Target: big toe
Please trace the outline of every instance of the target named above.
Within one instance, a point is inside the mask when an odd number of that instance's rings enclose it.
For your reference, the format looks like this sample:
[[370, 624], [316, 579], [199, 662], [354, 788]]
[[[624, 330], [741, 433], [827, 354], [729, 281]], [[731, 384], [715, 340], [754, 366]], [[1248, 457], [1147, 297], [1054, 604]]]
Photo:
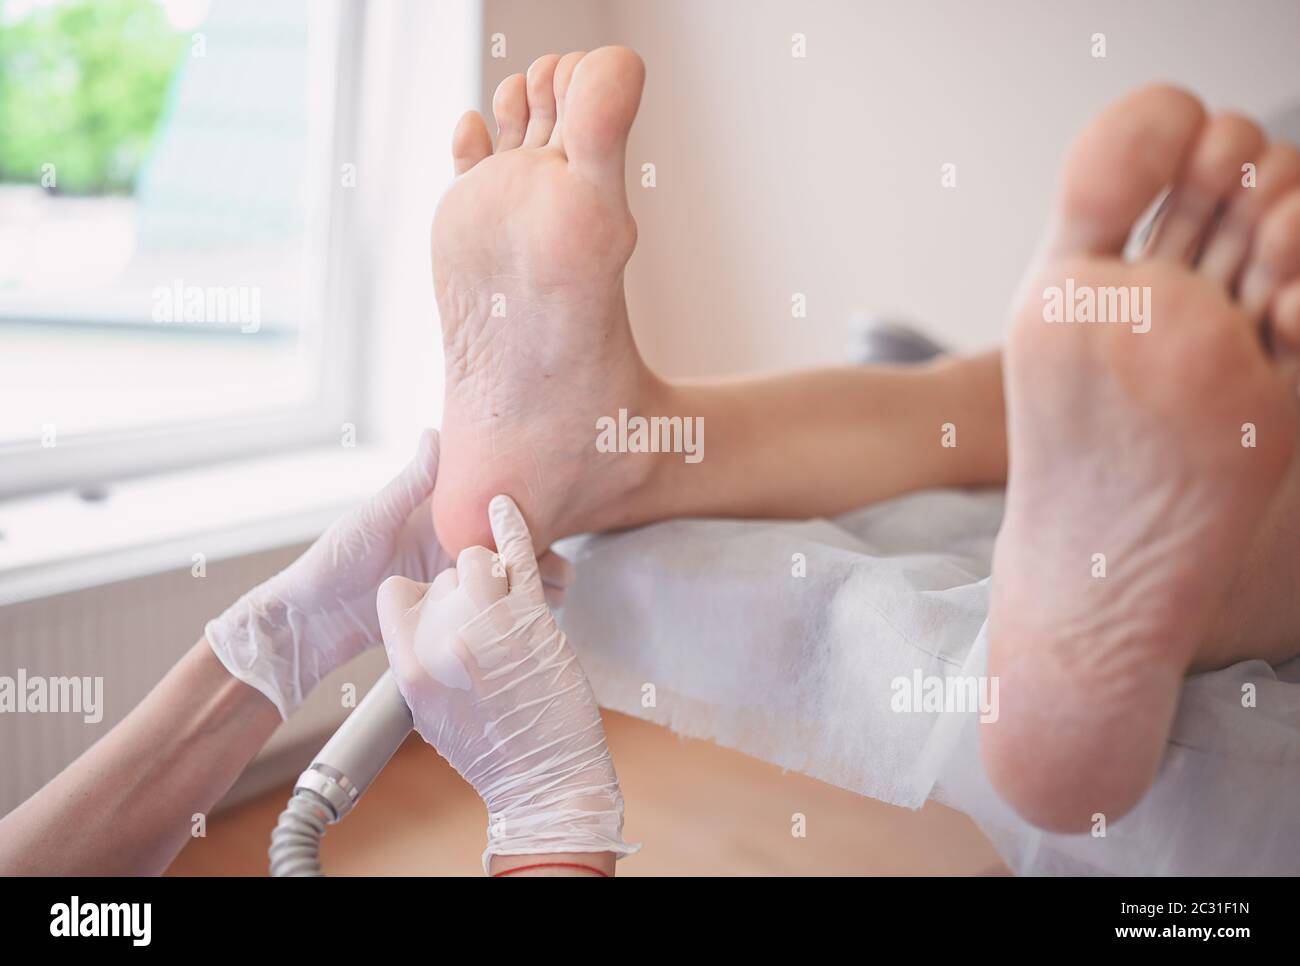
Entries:
[[1141, 89], [1107, 108], [1089, 124], [1070, 151], [1065, 167], [1052, 246], [1054, 255], [1120, 255], [1137, 220], [1182, 171], [1205, 119], [1205, 109], [1194, 96], [1178, 88], [1160, 85]]
[[563, 144], [570, 162], [577, 170], [594, 181], [622, 184], [627, 138], [639, 105], [645, 76], [644, 64], [638, 54], [628, 48], [612, 46], [598, 49], [584, 56], [574, 69], [565, 98]]

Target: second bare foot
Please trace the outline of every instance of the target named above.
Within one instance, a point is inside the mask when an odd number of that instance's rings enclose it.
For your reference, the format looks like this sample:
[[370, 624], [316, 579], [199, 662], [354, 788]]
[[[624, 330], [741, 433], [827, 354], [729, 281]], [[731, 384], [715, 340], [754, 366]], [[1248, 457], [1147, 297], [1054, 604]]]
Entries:
[[[1005, 374], [1011, 468], [1005, 520], [995, 551], [989, 672], [1000, 681], [1001, 715], [982, 727], [982, 751], [994, 786], [1027, 820], [1054, 831], [1077, 832], [1130, 811], [1154, 780], [1174, 716], [1183, 676], [1194, 661], [1226, 588], [1238, 570], [1291, 458], [1296, 431], [1295, 383], [1259, 334], [1265, 317], [1273, 316], [1272, 338], [1287, 340], [1297, 323], [1286, 303], [1300, 281], [1300, 154], [1286, 145], [1267, 146], [1255, 125], [1232, 115], [1207, 116], [1193, 97], [1168, 87], [1139, 92], [1103, 113], [1079, 141], [1067, 166], [1056, 233], [1048, 264], [1011, 322]], [[1170, 185], [1171, 198], [1142, 255], [1131, 263], [1119, 253], [1139, 215]], [[1258, 164], [1258, 187], [1242, 188], [1242, 164]]]

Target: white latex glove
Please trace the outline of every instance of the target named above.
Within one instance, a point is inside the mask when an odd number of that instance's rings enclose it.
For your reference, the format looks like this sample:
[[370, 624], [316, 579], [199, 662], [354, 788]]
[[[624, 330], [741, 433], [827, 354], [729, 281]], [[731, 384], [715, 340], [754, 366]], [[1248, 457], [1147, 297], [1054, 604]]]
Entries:
[[385, 646], [400, 689], [412, 711], [416, 729], [473, 786], [490, 812], [488, 845], [483, 857], [486, 872], [492, 855], [613, 852], [619, 857], [636, 850], [622, 841], [623, 798], [606, 743], [598, 707], [582, 669], [548, 607], [529, 531], [512, 499], [498, 495], [488, 507], [499, 556], [480, 546], [461, 553], [456, 568], [440, 573], [431, 586], [394, 576], [380, 586], [378, 604]]
[[334, 523], [306, 552], [283, 571], [248, 592], [206, 627], [207, 642], [232, 675], [259, 690], [288, 718], [323, 677], [380, 639], [373, 597], [380, 583], [395, 572], [429, 579], [452, 562], [437, 542], [427, 502], [434, 487], [438, 461], [438, 435], [430, 429], [422, 434], [415, 459], [375, 496]]
[[[288, 718], [320, 680], [357, 654], [381, 641], [374, 597], [381, 582], [395, 573], [427, 581], [453, 563], [436, 540], [429, 503], [437, 472], [439, 436], [432, 429], [422, 433], [415, 459], [374, 497], [333, 524], [301, 557], [280, 573], [247, 593], [206, 627], [206, 639], [230, 674], [259, 690]], [[551, 598], [560, 601], [573, 568], [560, 557], [548, 553], [542, 564]]]

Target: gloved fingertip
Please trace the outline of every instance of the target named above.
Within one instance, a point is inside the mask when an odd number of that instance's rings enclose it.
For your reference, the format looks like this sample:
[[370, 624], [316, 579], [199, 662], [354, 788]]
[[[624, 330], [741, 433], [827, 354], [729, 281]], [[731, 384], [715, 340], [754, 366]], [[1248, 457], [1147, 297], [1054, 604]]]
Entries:
[[415, 583], [408, 578], [398, 575], [391, 575], [380, 583], [378, 590], [379, 593], [391, 594], [396, 592], [405, 585]]
[[500, 555], [480, 546], [472, 546], [462, 551], [458, 558], [456, 569], [460, 578], [460, 584], [477, 606], [482, 608], [505, 596], [508, 590], [507, 571], [504, 560]]
[[382, 623], [403, 613], [419, 603], [428, 591], [430, 585], [418, 582], [402, 576], [395, 575], [389, 577], [380, 584], [376, 596], [376, 607]]
[[498, 494], [489, 502], [489, 514], [495, 534], [497, 526], [508, 522], [512, 516], [518, 515], [519, 511], [513, 500], [505, 494]]
[[430, 592], [434, 601], [440, 600], [456, 590], [459, 585], [459, 577], [457, 568], [453, 566], [442, 571], [435, 577]]
[[520, 511], [514, 500], [505, 494], [494, 496], [489, 504], [489, 522], [497, 549], [504, 557], [509, 558], [512, 553], [512, 545], [517, 543], [522, 533], [527, 533], [527, 528]]
[[490, 565], [498, 555], [485, 547], [477, 545], [464, 548], [457, 557], [456, 567], [462, 574], [469, 569], [482, 566], [486, 563]]

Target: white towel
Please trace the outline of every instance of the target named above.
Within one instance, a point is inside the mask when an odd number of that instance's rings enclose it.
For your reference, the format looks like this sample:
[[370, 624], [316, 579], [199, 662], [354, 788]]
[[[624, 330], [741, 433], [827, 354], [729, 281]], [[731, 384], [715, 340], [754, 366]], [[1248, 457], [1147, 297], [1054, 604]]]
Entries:
[[[617, 534], [576, 538], [560, 548], [579, 568], [561, 617], [602, 704], [888, 802], [915, 808], [931, 796], [971, 815], [1016, 872], [1211, 873], [1300, 873], [1300, 658], [1276, 670], [1257, 660], [1187, 679], [1161, 774], [1137, 810], [1106, 828], [1104, 837], [1050, 835], [1029, 827], [998, 800], [982, 770], [977, 747], [977, 712], [901, 711], [901, 680], [979, 678], [985, 674], [988, 594], [993, 541], [1002, 515], [1002, 492], [930, 491], [889, 501], [828, 521], [677, 520]], [[1243, 707], [1244, 684], [1254, 684], [1256, 707]]]

